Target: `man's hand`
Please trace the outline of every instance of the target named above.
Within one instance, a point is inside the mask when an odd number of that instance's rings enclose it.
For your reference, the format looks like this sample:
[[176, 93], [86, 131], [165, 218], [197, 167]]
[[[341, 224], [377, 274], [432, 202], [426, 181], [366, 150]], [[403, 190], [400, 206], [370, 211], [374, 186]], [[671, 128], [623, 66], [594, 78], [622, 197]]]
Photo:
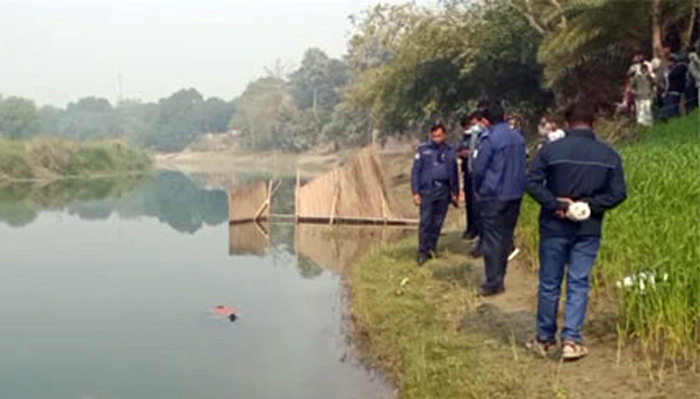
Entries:
[[460, 207], [459, 206], [459, 200], [458, 195], [453, 195], [452, 198], [452, 205], [456, 208]]
[[463, 158], [468, 158], [469, 156], [469, 149], [463, 149], [458, 152], [458, 157]]
[[568, 210], [568, 206], [574, 203], [574, 201], [570, 198], [562, 197], [558, 197], [557, 200], [561, 203], [565, 204], [567, 208], [563, 209], [559, 209], [555, 212], [555, 216], [562, 219], [566, 219], [567, 218], [566, 214]]
[[421, 195], [417, 193], [418, 194], [414, 194], [413, 199], [414, 203], [416, 206], [420, 206], [421, 204]]

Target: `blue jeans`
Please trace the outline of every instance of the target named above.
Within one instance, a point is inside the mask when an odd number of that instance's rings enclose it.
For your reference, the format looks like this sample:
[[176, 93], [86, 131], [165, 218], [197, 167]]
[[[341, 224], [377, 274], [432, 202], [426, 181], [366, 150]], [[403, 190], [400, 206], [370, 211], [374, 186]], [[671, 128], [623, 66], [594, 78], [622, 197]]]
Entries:
[[566, 317], [565, 326], [562, 332], [562, 340], [581, 342], [583, 338], [581, 332], [585, 322], [589, 295], [589, 278], [600, 247], [600, 237], [587, 236], [583, 237], [551, 236], [542, 236], [540, 244], [540, 279], [538, 299], [538, 313], [537, 317], [538, 337], [541, 341], [552, 341], [556, 340], [558, 307], [562, 282], [566, 271], [567, 281]]
[[663, 110], [662, 114], [665, 119], [668, 119], [680, 116], [681, 112], [680, 108], [681, 100], [681, 93], [667, 93], [664, 97]]

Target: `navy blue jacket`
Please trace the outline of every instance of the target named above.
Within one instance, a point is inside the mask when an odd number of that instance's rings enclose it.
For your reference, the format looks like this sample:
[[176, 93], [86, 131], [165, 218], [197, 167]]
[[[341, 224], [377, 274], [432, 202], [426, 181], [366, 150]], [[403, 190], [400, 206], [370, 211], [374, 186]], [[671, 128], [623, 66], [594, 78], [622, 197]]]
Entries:
[[476, 192], [480, 200], [511, 200], [523, 198], [525, 190], [525, 181], [527, 170], [527, 154], [526, 143], [522, 135], [517, 131], [513, 129], [506, 123], [499, 123], [491, 127], [481, 135], [479, 145], [474, 164], [474, 175]]
[[455, 151], [450, 145], [446, 144], [438, 145], [432, 141], [428, 141], [419, 146], [414, 162], [412, 172], [412, 189], [414, 194], [443, 196], [441, 195], [458, 195], [459, 191], [458, 170], [456, 155]]
[[[592, 130], [570, 130], [565, 138], [549, 143], [541, 149], [534, 160], [527, 178], [527, 192], [542, 205], [540, 217], [540, 230], [542, 235], [559, 236], [601, 236], [604, 212], [620, 204], [626, 197], [626, 185], [621, 157], [613, 148], [598, 139]], [[591, 209], [591, 217], [581, 223], [555, 217], [555, 211], [566, 209], [567, 205], [557, 200], [558, 196], [588, 203]]]

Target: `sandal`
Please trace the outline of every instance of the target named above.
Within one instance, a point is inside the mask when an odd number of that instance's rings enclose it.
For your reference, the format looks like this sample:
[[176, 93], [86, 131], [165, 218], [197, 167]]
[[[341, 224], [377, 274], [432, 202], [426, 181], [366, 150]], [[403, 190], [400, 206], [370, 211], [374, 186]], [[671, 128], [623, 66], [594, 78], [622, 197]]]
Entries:
[[567, 340], [562, 343], [562, 359], [565, 361], [569, 361], [578, 360], [584, 357], [588, 354], [588, 349], [584, 346], [576, 342]]
[[528, 350], [541, 357], [547, 357], [552, 351], [552, 350], [556, 348], [556, 341], [542, 341], [536, 337], [525, 343], [525, 345]]

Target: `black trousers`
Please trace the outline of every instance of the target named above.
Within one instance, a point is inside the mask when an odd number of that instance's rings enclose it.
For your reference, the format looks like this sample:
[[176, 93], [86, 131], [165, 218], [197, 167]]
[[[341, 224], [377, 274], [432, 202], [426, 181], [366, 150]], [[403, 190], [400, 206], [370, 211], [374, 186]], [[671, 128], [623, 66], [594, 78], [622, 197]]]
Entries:
[[479, 201], [479, 208], [482, 228], [481, 235], [481, 248], [484, 255], [486, 278], [483, 288], [487, 290], [503, 289], [507, 266], [507, 259], [510, 253], [514, 248], [513, 237], [520, 211], [521, 199], [507, 201], [493, 200]]
[[467, 172], [465, 172], [464, 186], [466, 205], [466, 233], [468, 234], [479, 235], [479, 227], [478, 212], [475, 195], [474, 194], [474, 185], [472, 176]]
[[428, 195], [424, 194], [421, 196], [419, 238], [419, 249], [421, 254], [428, 254], [432, 251], [436, 250], [440, 233], [446, 217], [451, 200], [449, 193], [437, 195]]

